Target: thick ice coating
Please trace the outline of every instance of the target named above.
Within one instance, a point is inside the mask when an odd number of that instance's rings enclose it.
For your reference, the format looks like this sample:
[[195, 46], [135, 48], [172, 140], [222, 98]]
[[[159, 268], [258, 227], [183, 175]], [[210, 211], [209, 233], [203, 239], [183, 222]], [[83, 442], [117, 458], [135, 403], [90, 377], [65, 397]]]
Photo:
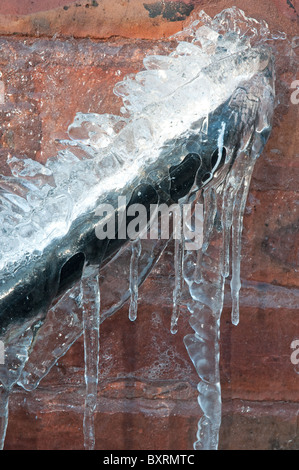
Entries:
[[71, 223], [87, 205], [92, 205], [94, 198], [124, 181], [132, 171], [138, 172], [139, 163], [158, 157], [161, 147], [168, 141], [187, 136], [196, 131], [205, 133], [209, 113], [227, 100], [242, 82], [250, 80], [255, 74], [264, 69], [269, 56], [258, 49], [252, 48], [246, 35], [240, 39], [236, 33], [231, 31], [224, 35], [217, 33], [211, 25], [198, 27], [192, 42], [180, 41], [176, 49], [167, 56], [147, 56], [144, 60], [145, 70], [127, 78], [115, 86], [115, 93], [123, 98], [124, 106], [130, 117], [78, 113], [73, 123], [69, 128], [70, 141], [66, 142], [67, 148], [43, 165], [30, 159], [19, 160], [13, 156], [7, 161], [15, 178], [1, 178], [0, 213], [0, 270], [11, 270], [14, 263], [19, 264], [23, 255], [30, 256], [40, 253], [49, 241], [66, 233]]
[[[115, 93], [124, 100], [120, 116], [78, 113], [68, 130], [69, 140], [60, 143], [65, 147], [44, 165], [29, 159], [18, 159], [12, 155], [8, 161], [13, 176], [0, 178], [0, 289], [17, 273], [43, 257], [48, 247], [68, 238], [72, 225], [84, 214], [95, 209], [95, 204], [109, 192], [116, 195], [132, 180], [136, 181], [150, 168], [158, 169], [165, 162], [177, 165], [190, 153], [198, 156], [203, 166], [215, 155], [208, 179], [200, 180], [197, 172], [191, 191], [182, 201], [203, 204], [203, 245], [197, 250], [187, 250], [176, 241], [175, 264], [174, 308], [171, 329], [175, 334], [179, 321], [179, 303], [186, 302], [190, 313], [190, 325], [194, 332], [184, 337], [186, 348], [199, 376], [199, 403], [204, 415], [199, 423], [195, 449], [215, 449], [218, 445], [218, 436], [221, 419], [221, 391], [219, 373], [219, 331], [225, 279], [231, 275], [231, 288], [233, 304], [232, 320], [236, 325], [239, 320], [239, 307], [241, 240], [243, 214], [255, 161], [262, 151], [270, 132], [274, 103], [274, 76], [272, 52], [267, 43], [271, 35], [266, 23], [249, 18], [240, 10], [232, 8], [212, 18], [201, 12], [187, 28], [172, 38], [176, 42], [167, 55], [146, 56], [144, 60], [144, 70], [126, 78], [115, 86]], [[95, 446], [93, 414], [96, 408], [99, 345], [99, 325], [107, 312], [101, 312], [97, 270], [84, 264], [80, 288], [76, 285], [55, 304], [47, 317], [41, 315], [38, 333], [36, 316], [33, 336], [29, 320], [19, 334], [19, 348], [24, 349], [18, 356], [19, 362], [13, 373], [9, 373], [15, 352], [13, 340], [5, 368], [0, 369], [1, 396], [0, 417], [3, 437], [6, 429], [8, 392], [16, 382], [28, 390], [32, 389], [83, 332], [85, 349], [86, 410], [84, 422], [85, 444], [87, 449]], [[144, 263], [144, 252], [154, 260], [159, 260], [137, 239], [133, 244], [129, 271], [128, 296], [121, 291], [115, 305], [119, 306], [131, 296], [130, 319], [135, 321], [137, 314], [138, 287], [155, 262]], [[83, 312], [83, 318], [72, 314], [65, 315], [65, 324], [59, 324], [65, 342], [44, 333], [56, 329], [59, 308], [73, 309], [75, 304]], [[47, 341], [48, 357], [35, 353], [46, 347]], [[182, 296], [183, 282], [188, 287], [188, 298]], [[89, 313], [87, 304], [94, 302]]]

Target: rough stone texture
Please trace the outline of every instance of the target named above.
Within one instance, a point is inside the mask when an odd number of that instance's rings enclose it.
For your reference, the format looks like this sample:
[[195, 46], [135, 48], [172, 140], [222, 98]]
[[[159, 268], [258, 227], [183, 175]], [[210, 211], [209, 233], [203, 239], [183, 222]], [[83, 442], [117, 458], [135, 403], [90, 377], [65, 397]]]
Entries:
[[[273, 25], [284, 29], [285, 25], [289, 30], [296, 27], [299, 9], [298, 0], [269, 0], [262, 2], [247, 0], [245, 8], [244, 1], [238, 0], [231, 2], [224, 0], [149, 0], [145, 1], [137, 0], [98, 0], [73, 1], [53, 0], [48, 1], [40, 0], [23, 2], [4, 0], [0, 7], [0, 34], [13, 34], [17, 33], [27, 35], [49, 36], [58, 35], [80, 37], [107, 38], [118, 36], [133, 38], [156, 38], [167, 37], [181, 29], [180, 25], [191, 13], [196, 8], [201, 8], [213, 15], [230, 6], [235, 5], [247, 11], [251, 15], [271, 21]], [[292, 19], [293, 25], [289, 24]]]
[[[211, 16], [232, 5], [240, 6], [250, 15], [268, 20], [271, 28], [286, 31], [290, 37], [299, 36], [298, 19], [299, 1], [271, 0], [242, 2], [229, 0], [164, 2], [135, 0], [64, 2], [60, 0], [24, 2], [4, 0], [0, 6], [0, 69], [5, 87], [5, 104], [0, 106], [0, 170], [7, 173], [6, 159], [8, 154], [25, 155], [43, 162], [57, 151], [55, 139], [66, 137], [65, 131], [77, 112], [117, 113], [121, 103], [112, 92], [114, 84], [126, 74], [135, 72], [141, 68], [143, 55], [163, 50], [167, 44], [165, 37], [181, 29], [192, 8], [202, 7]], [[299, 146], [298, 118], [299, 106], [290, 104], [291, 82], [299, 78], [297, 68], [281, 56], [278, 63], [280, 77], [278, 91], [280, 103], [276, 111], [275, 126], [269, 142], [255, 169], [244, 220], [241, 307], [241, 320], [238, 327], [231, 326], [229, 292], [226, 298], [221, 331], [221, 368], [224, 405], [220, 449], [299, 449], [297, 419], [299, 400], [299, 372], [290, 360], [292, 340], [299, 338], [298, 218]], [[189, 330], [186, 318], [180, 318], [178, 335], [169, 334], [173, 264], [171, 247], [141, 289], [138, 319], [133, 325], [128, 319], [128, 305], [101, 326], [101, 371], [96, 426], [97, 449], [191, 449], [200, 412], [197, 405], [196, 376], [182, 342], [183, 337]], [[11, 399], [9, 423], [6, 442], [6, 449], [81, 449], [83, 445], [82, 430], [84, 377], [83, 348], [82, 340], [78, 340], [41, 383], [35, 392], [29, 393], [17, 388]], [[298, 48], [292, 51], [298, 55]]]

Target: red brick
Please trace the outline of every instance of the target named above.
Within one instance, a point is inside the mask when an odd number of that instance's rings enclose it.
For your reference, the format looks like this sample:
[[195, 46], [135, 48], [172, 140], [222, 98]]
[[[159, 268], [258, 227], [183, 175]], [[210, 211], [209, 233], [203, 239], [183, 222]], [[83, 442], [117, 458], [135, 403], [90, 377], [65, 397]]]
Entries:
[[[238, 328], [231, 325], [229, 291], [226, 297], [221, 327], [221, 368], [224, 415], [219, 448], [234, 449], [298, 448], [296, 409], [298, 405], [299, 375], [290, 358], [292, 341], [299, 338], [298, 307], [298, 170], [298, 107], [290, 103], [290, 85], [297, 76], [297, 61], [290, 66], [283, 54], [279, 54], [277, 64], [279, 105], [276, 110], [274, 128], [268, 144], [255, 169], [244, 220], [241, 305], [241, 316]], [[0, 9], [0, 29], [7, 34], [15, 33], [47, 36], [42, 39], [18, 36], [1, 38], [0, 69], [3, 75], [7, 100], [1, 109], [0, 168], [5, 172], [7, 154], [24, 155], [44, 161], [58, 151], [55, 139], [65, 137], [67, 127], [77, 112], [118, 113], [120, 102], [113, 94], [113, 85], [126, 74], [140, 70], [144, 54], [166, 49], [168, 41], [152, 40], [162, 38], [182, 28], [183, 21], [172, 21], [160, 15], [152, 19], [142, 1], [131, 0], [130, 4], [103, 0], [98, 7], [72, 6], [68, 9], [53, 0], [47, 12], [42, 1], [29, 4], [2, 2]], [[191, 449], [200, 412], [196, 400], [197, 377], [183, 345], [183, 335], [190, 331], [185, 315], [180, 319], [178, 335], [174, 336], [169, 333], [173, 279], [173, 260], [171, 246], [142, 289], [137, 322], [133, 324], [127, 318], [127, 306], [101, 326], [101, 370], [96, 428], [97, 449]], [[30, 394], [19, 389], [12, 395], [6, 449], [58, 449], [83, 447], [82, 428], [84, 389], [83, 343], [80, 338], [41, 383], [40, 387]], [[291, 7], [284, 1], [245, 2], [220, 0], [196, 2], [212, 15], [231, 5], [241, 6], [250, 15], [268, 20], [271, 28], [286, 31], [290, 37], [299, 35], [298, 22]], [[50, 38], [56, 33], [83, 39]], [[27, 12], [25, 18], [6, 17]], [[86, 36], [106, 39], [102, 41], [85, 39]]]
[[[20, 34], [38, 36], [52, 36], [56, 34], [66, 36], [102, 38], [109, 38], [113, 36], [118, 36], [134, 38], [160, 38], [167, 37], [182, 29], [183, 19], [188, 17], [192, 7], [206, 10], [208, 14], [213, 15], [224, 9], [234, 5], [245, 10], [247, 14], [264, 19], [272, 26], [281, 30], [294, 31], [298, 22], [298, 0], [292, 0], [293, 9], [287, 0], [268, 0], [258, 3], [253, 0], [247, 0], [245, 5], [241, 0], [230, 1], [226, 0], [169, 0], [162, 2], [155, 0], [131, 0], [127, 2], [123, 0], [103, 0], [96, 2], [89, 0], [82, 2], [66, 2], [62, 5], [59, 0], [52, 0], [46, 4], [40, 0], [30, 4], [24, 2], [23, 6], [5, 1], [0, 9], [0, 34]], [[289, 19], [293, 20], [291, 25]], [[158, 9], [154, 7], [158, 4]], [[186, 5], [185, 9], [181, 6]]]

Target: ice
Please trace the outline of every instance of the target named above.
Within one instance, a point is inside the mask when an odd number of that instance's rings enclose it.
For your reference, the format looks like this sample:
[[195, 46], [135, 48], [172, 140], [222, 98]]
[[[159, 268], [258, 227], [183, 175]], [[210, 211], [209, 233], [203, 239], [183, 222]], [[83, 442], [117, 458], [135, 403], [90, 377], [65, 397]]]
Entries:
[[9, 392], [4, 388], [2, 384], [0, 384], [0, 450], [3, 450], [4, 445], [5, 441], [6, 431], [8, 423], [8, 416]]
[[[111, 114], [78, 113], [68, 130], [70, 140], [60, 143], [66, 147], [44, 165], [26, 158], [10, 157], [9, 162], [13, 173], [19, 178], [26, 178], [40, 191], [29, 191], [23, 205], [25, 212], [22, 224], [33, 223], [35, 242], [29, 247], [27, 239], [17, 236], [18, 245], [14, 251], [2, 257], [0, 267], [4, 267], [7, 263], [19, 263], [24, 254], [31, 255], [33, 246], [38, 246], [41, 252], [50, 240], [66, 232], [71, 223], [91, 200], [126, 177], [127, 164], [134, 162], [137, 170], [139, 165], [154, 158], [159, 149], [165, 142], [183, 134], [203, 117], [201, 132], [208, 132], [208, 113], [226, 100], [243, 80], [248, 80], [262, 69], [263, 63], [260, 52], [249, 46], [248, 41], [238, 38], [239, 30], [243, 32], [244, 27], [254, 30], [253, 39], [262, 35], [267, 36], [266, 26], [245, 17], [239, 10], [231, 9], [213, 19], [199, 17], [207, 23], [198, 28], [198, 19], [192, 27], [191, 41], [179, 41], [176, 49], [167, 56], [150, 56], [144, 59], [145, 69], [133, 76], [129, 76], [115, 86], [115, 93], [123, 98], [127, 114], [125, 118]], [[5, 238], [5, 246], [11, 246], [10, 241], [16, 238], [10, 219], [12, 213], [16, 212], [13, 207], [8, 205], [8, 215], [2, 214], [3, 226], [9, 225], [0, 241]], [[58, 209], [61, 194], [70, 196], [68, 220], [65, 224], [64, 204]], [[216, 47], [206, 50], [199, 40], [211, 42]], [[221, 31], [232, 23], [233, 37], [230, 31]], [[57, 230], [51, 226], [54, 217], [57, 222]], [[51, 215], [45, 219], [44, 214]]]
[[89, 114], [77, 113], [74, 122], [69, 126], [68, 131], [69, 137], [77, 143], [81, 143], [92, 146], [94, 148], [104, 148], [111, 144], [116, 136], [126, 123], [125, 119], [118, 116], [106, 114], [102, 115], [90, 113]]
[[[223, 300], [223, 278], [219, 269], [221, 255], [221, 251], [211, 249], [216, 240], [221, 238], [221, 233], [213, 229], [217, 216], [217, 207], [219, 210], [219, 193], [212, 188], [205, 194], [204, 205], [204, 214], [209, 213], [210, 217], [205, 217], [204, 224], [204, 244], [200, 256], [198, 252], [187, 253], [188, 263], [193, 258], [196, 265], [200, 259], [200, 272], [195, 271], [186, 278], [189, 288], [191, 299], [188, 306], [191, 314], [190, 324], [195, 333], [184, 336], [184, 341], [186, 348], [201, 381], [199, 385], [200, 392], [199, 399], [199, 405], [204, 412], [207, 408], [210, 412], [199, 421], [198, 426], [197, 440], [194, 444], [194, 449], [218, 449], [218, 437], [221, 420], [221, 393], [219, 369], [219, 352], [220, 322]], [[211, 207], [215, 207], [210, 214]]]
[[232, 323], [237, 326], [239, 322], [239, 294], [241, 286], [240, 279], [241, 250], [241, 242], [243, 223], [243, 216], [247, 199], [251, 177], [253, 169], [253, 165], [247, 169], [247, 175], [243, 178], [242, 183], [235, 200], [235, 210], [232, 227], [232, 277], [231, 282], [232, 304]]
[[31, 328], [24, 326], [22, 330], [15, 330], [11, 332], [11, 337], [4, 343], [5, 349], [5, 359], [4, 364], [0, 364], [0, 450], [2, 450], [4, 445], [7, 426], [8, 424], [8, 415], [9, 397], [14, 386], [17, 382], [28, 359], [30, 347], [33, 339], [33, 332]]
[[214, 30], [221, 34], [228, 34], [235, 33], [241, 39], [245, 36], [250, 39], [267, 39], [271, 34], [266, 21], [247, 17], [244, 12], [236, 7], [232, 7], [227, 9], [216, 15], [213, 19], [209, 17], [203, 11], [199, 16], [199, 18], [209, 25]]
[[[205, 217], [203, 250], [199, 253], [187, 253], [185, 260], [186, 264], [185, 279], [188, 284], [191, 298], [189, 308], [191, 315], [190, 324], [195, 333], [186, 336], [184, 340], [187, 350], [201, 380], [199, 384], [199, 404], [205, 415], [198, 423], [197, 441], [193, 444], [195, 449], [217, 449], [221, 419], [221, 389], [219, 369], [219, 356], [220, 321], [223, 304], [225, 279], [229, 274], [229, 246], [232, 231], [232, 271], [231, 290], [233, 303], [232, 310], [232, 322], [237, 325], [239, 321], [239, 300], [242, 221], [251, 176], [256, 156], [254, 151], [250, 157], [245, 155], [241, 147], [240, 152], [241, 160], [236, 159], [235, 165], [228, 177], [216, 190], [212, 188], [204, 194], [204, 207]], [[200, 265], [200, 272], [188, 269], [194, 258], [193, 265]], [[217, 228], [221, 222], [221, 230]]]
[[137, 238], [135, 241], [131, 242], [131, 248], [132, 250], [130, 266], [130, 295], [131, 293], [129, 312], [129, 319], [134, 322], [137, 318], [138, 302], [138, 291], [139, 269], [139, 261], [141, 253], [142, 248], [140, 238]]
[[171, 320], [171, 325], [170, 330], [172, 334], [176, 334], [178, 330], [178, 322], [180, 311], [180, 297], [182, 292], [183, 282], [183, 256], [185, 247], [184, 243], [183, 222], [183, 206], [180, 206], [180, 219], [179, 224], [180, 228], [180, 232], [175, 238], [174, 258], [175, 276], [175, 286], [173, 290], [173, 310]]
[[93, 450], [95, 446], [95, 440], [94, 417], [96, 409], [97, 399], [98, 377], [99, 370], [100, 332], [100, 298], [99, 277], [98, 270], [85, 266], [81, 281], [81, 290], [83, 314], [84, 353], [85, 367], [85, 375], [86, 391], [84, 417], [83, 425], [84, 439], [84, 445], [86, 450]]
[[[270, 131], [273, 108], [273, 72], [271, 62], [271, 51], [264, 45], [274, 38], [265, 22], [247, 18], [243, 12], [233, 7], [211, 18], [202, 11], [185, 30], [174, 37], [179, 43], [168, 55], [147, 56], [144, 60], [144, 70], [126, 78], [115, 87], [115, 94], [123, 99], [124, 117], [108, 114], [78, 113], [68, 129], [69, 139], [58, 142], [63, 148], [44, 165], [26, 158], [9, 157], [8, 162], [14, 178], [2, 177], [0, 198], [0, 266], [3, 282], [25, 261], [42, 255], [47, 246], [68, 233], [70, 225], [105, 192], [118, 190], [133, 174], [137, 175], [168, 146], [171, 153], [182, 140], [187, 140], [186, 151], [200, 153], [214, 136], [210, 116], [217, 108], [229, 101], [230, 115], [221, 116], [217, 137], [218, 156], [205, 187], [201, 190], [194, 184], [192, 191], [200, 191], [200, 197], [187, 196], [196, 204], [203, 204], [203, 242], [197, 250], [187, 250], [182, 239], [175, 237], [175, 279], [173, 293], [173, 309], [170, 331], [176, 333], [181, 308], [183, 284], [187, 284], [189, 295], [187, 303], [190, 315], [189, 322], [193, 333], [185, 335], [184, 342], [199, 377], [198, 401], [204, 415], [199, 421], [195, 449], [217, 449], [221, 419], [221, 389], [219, 367], [220, 320], [223, 306], [225, 280], [231, 276], [232, 320], [235, 325], [239, 322], [239, 304], [242, 221], [254, 163], [264, 146]], [[160, 256], [167, 243], [160, 240], [147, 247], [147, 240], [137, 239], [114, 256], [113, 261], [101, 267], [85, 265], [80, 283], [64, 294], [50, 309], [46, 318], [44, 312], [19, 329], [8, 331], [6, 339], [7, 362], [0, 370], [0, 411], [2, 448], [7, 424], [9, 392], [16, 382], [27, 390], [33, 390], [58, 360], [83, 333], [84, 340], [86, 396], [83, 428], [85, 449], [94, 449], [96, 444], [94, 421], [97, 403], [100, 342], [100, 323], [129, 300], [129, 317], [133, 322], [137, 317], [138, 289]], [[237, 136], [228, 136], [227, 122], [234, 115]], [[109, 286], [106, 302], [100, 298], [100, 283]], [[226, 150], [224, 170], [216, 170]], [[190, 135], [199, 137], [190, 141]]]
[[[258, 130], [253, 130], [254, 139], [249, 143], [246, 131], [233, 166], [227, 177], [221, 184], [203, 192], [204, 204], [204, 243], [200, 253], [188, 253], [185, 259], [187, 265], [185, 275], [185, 279], [188, 284], [191, 298], [189, 308], [191, 315], [190, 324], [195, 333], [186, 336], [184, 340], [187, 350], [201, 380], [199, 384], [199, 404], [204, 413], [204, 417], [199, 420], [198, 427], [197, 440], [194, 444], [194, 449], [217, 449], [221, 419], [221, 389], [219, 369], [219, 355], [220, 321], [223, 305], [225, 278], [229, 276], [229, 250], [230, 240], [232, 235], [232, 270], [231, 289], [233, 305], [232, 310], [232, 322], [236, 325], [239, 321], [239, 306], [240, 274], [242, 222], [251, 177], [255, 161], [261, 148], [262, 137]], [[264, 129], [269, 125], [269, 114], [260, 109], [259, 117], [264, 120]], [[193, 265], [197, 265], [199, 270], [189, 270], [194, 258]], [[219, 149], [223, 146], [222, 138], [218, 137]], [[273, 100], [268, 100], [269, 109], [273, 108]]]
[[[50, 309], [45, 320], [36, 333], [35, 340], [31, 350], [29, 359], [26, 363], [18, 380], [18, 385], [22, 386], [25, 390], [32, 391], [37, 388], [40, 382], [57, 362], [83, 334], [83, 315], [81, 285], [77, 283], [63, 295], [58, 300]], [[101, 322], [118, 311], [131, 296], [128, 272], [132, 254], [131, 246], [129, 245], [117, 253], [114, 258], [101, 269], [100, 276], [100, 288], [106, 295], [101, 300]], [[153, 268], [158, 262], [169, 242], [168, 240], [157, 240], [155, 244], [147, 240], [140, 240], [142, 247], [141, 253], [138, 263], [138, 289]]]
[[38, 175], [51, 176], [52, 172], [43, 165], [36, 161], [29, 159], [23, 159], [21, 160], [15, 157], [13, 157], [8, 159], [8, 163], [12, 172], [13, 176], [20, 177], [34, 177]]
[[80, 284], [76, 284], [73, 288], [67, 291], [49, 311], [46, 319], [40, 327], [36, 336], [34, 344], [31, 350], [30, 359], [26, 363], [17, 383], [29, 392], [37, 388], [40, 382], [57, 362], [60, 357], [62, 357], [82, 334], [83, 330], [83, 325]]

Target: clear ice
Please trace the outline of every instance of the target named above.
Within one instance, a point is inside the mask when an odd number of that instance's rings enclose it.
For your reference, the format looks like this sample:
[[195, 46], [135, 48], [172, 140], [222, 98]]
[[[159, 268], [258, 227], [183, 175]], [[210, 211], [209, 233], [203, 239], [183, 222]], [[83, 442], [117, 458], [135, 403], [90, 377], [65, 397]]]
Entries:
[[180, 229], [179, 237], [175, 238], [174, 256], [175, 278], [175, 283], [173, 291], [173, 310], [171, 320], [171, 326], [170, 330], [172, 334], [177, 333], [178, 329], [178, 323], [180, 311], [180, 305], [181, 295], [183, 287], [183, 270], [184, 248], [184, 244], [183, 221], [183, 209], [180, 204], [180, 219], [181, 219], [179, 223]]
[[84, 445], [86, 450], [94, 450], [95, 446], [95, 438], [94, 417], [96, 409], [97, 400], [98, 378], [99, 370], [98, 370], [100, 346], [100, 296], [99, 277], [98, 270], [93, 267], [84, 266], [81, 282], [81, 298], [83, 314], [84, 353], [85, 367], [85, 374], [86, 392], [84, 418], [83, 426], [84, 434]]
[[[235, 106], [242, 110], [243, 131], [237, 148], [226, 147], [226, 164], [234, 153], [233, 165], [226, 171], [215, 175], [194, 201], [194, 185], [187, 200], [204, 205], [203, 245], [200, 249], [187, 251], [181, 240], [175, 240], [175, 278], [171, 332], [177, 331], [181, 303], [185, 302], [190, 313], [190, 325], [193, 331], [184, 338], [185, 345], [199, 377], [198, 400], [203, 415], [199, 422], [194, 449], [217, 449], [221, 419], [221, 388], [219, 370], [219, 339], [225, 280], [231, 274], [232, 322], [237, 325], [239, 321], [239, 300], [242, 220], [255, 161], [260, 154], [270, 131], [273, 108], [273, 77], [262, 74], [270, 54], [266, 44], [274, 39], [264, 21], [247, 18], [243, 12], [234, 7], [211, 18], [202, 11], [187, 28], [173, 37], [178, 45], [166, 55], [145, 56], [143, 71], [126, 78], [115, 87], [115, 93], [123, 99], [122, 116], [78, 113], [68, 130], [69, 140], [61, 141], [61, 150], [44, 165], [29, 159], [21, 159], [11, 156], [8, 161], [13, 176], [0, 179], [0, 261], [1, 283], [6, 282], [22, 260], [38, 257], [49, 242], [67, 233], [71, 224], [86, 207], [92, 207], [95, 196], [122, 185], [133, 169], [137, 172], [145, 161], [153, 161], [167, 142], [175, 142], [179, 136], [188, 137], [190, 129], [196, 129], [203, 143], [209, 139], [210, 129], [209, 114], [233, 96]], [[27, 390], [34, 390], [57, 361], [80, 336], [84, 334], [86, 392], [84, 422], [85, 449], [95, 449], [94, 415], [96, 411], [100, 344], [99, 324], [129, 300], [129, 318], [134, 321], [137, 316], [138, 288], [160, 257], [167, 243], [160, 240], [150, 243], [137, 239], [117, 253], [111, 262], [99, 271], [85, 265], [81, 281], [61, 296], [51, 308], [33, 321], [12, 329], [2, 338], [6, 346], [6, 364], [0, 367], [0, 444], [3, 448], [8, 416], [8, 397], [16, 382]], [[114, 279], [119, 279], [114, 294], [103, 309], [99, 285]], [[218, 137], [218, 158], [224, 153], [225, 115]], [[129, 265], [129, 276], [121, 271], [119, 259], [126, 259]], [[188, 287], [189, 299], [181, 298], [183, 283]], [[274, 74], [270, 65], [267, 73]]]
[[140, 238], [137, 238], [131, 245], [132, 252], [130, 266], [130, 292], [131, 296], [129, 310], [129, 319], [134, 322], [137, 318], [138, 300], [138, 296], [139, 288], [138, 290], [139, 268], [139, 260], [141, 253], [142, 247], [141, 243]]

